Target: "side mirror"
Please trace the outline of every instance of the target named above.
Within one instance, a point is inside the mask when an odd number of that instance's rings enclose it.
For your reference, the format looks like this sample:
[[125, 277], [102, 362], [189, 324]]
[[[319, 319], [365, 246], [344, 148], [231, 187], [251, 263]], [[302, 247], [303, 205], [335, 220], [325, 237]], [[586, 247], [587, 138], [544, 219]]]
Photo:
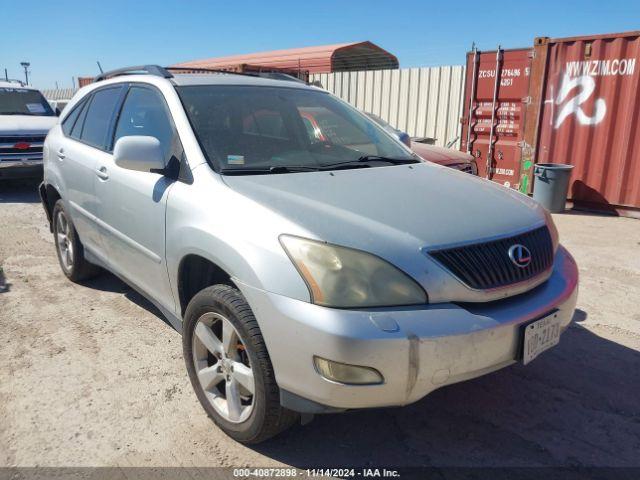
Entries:
[[398, 136], [399, 140], [408, 147], [411, 148], [411, 137], [405, 132], [399, 131]]
[[165, 161], [160, 143], [157, 138], [149, 136], [126, 136], [118, 139], [115, 145], [113, 154], [116, 165], [126, 169], [144, 172], [150, 172], [159, 173], [165, 169]]

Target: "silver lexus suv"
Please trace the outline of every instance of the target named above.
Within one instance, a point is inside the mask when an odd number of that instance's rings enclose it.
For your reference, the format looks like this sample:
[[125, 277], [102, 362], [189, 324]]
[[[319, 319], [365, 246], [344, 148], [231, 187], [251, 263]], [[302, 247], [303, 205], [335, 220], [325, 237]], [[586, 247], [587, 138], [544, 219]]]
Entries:
[[[577, 296], [578, 272], [572, 256], [559, 244], [557, 231], [549, 214], [526, 196], [471, 175], [425, 162], [368, 117], [323, 90], [293, 82], [215, 71], [189, 72], [148, 65], [106, 73], [78, 92], [46, 139], [44, 181], [39, 190], [51, 225], [61, 269], [71, 281], [81, 281], [107, 268], [151, 300], [182, 335], [185, 365], [199, 401], [216, 424], [233, 438], [245, 443], [257, 443], [314, 414], [361, 408], [407, 405], [442, 386], [476, 377], [517, 362], [528, 363], [559, 340], [572, 318]], [[310, 117], [321, 123], [322, 137], [316, 136]]]

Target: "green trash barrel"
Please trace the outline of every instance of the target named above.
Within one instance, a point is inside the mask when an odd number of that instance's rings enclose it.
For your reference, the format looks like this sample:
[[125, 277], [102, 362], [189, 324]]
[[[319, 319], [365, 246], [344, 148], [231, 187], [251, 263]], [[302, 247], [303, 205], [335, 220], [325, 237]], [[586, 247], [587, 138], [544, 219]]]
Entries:
[[573, 165], [550, 163], [542, 163], [534, 165], [534, 173], [535, 179], [533, 191], [533, 199], [537, 201], [541, 204], [549, 211], [553, 213], [559, 213], [564, 212], [571, 174], [571, 170], [575, 167]]

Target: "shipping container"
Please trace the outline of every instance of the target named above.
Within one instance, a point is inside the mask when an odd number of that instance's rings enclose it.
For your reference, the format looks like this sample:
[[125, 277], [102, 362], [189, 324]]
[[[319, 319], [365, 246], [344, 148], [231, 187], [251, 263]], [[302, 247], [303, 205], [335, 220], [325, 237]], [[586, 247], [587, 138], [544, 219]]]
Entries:
[[575, 166], [568, 197], [578, 204], [621, 212], [620, 207], [626, 207], [626, 213], [640, 214], [640, 31], [617, 34], [557, 39], [538, 39], [535, 52], [547, 58], [536, 158], [538, 162], [570, 163]]
[[640, 32], [624, 33], [553, 39], [543, 37], [535, 38], [533, 48], [468, 53], [462, 121], [463, 130], [461, 148], [477, 157], [482, 176], [531, 194], [533, 186], [533, 164], [538, 163], [566, 163], [574, 165], [568, 197], [576, 205], [640, 217]]
[[86, 76], [79, 76], [77, 80], [78, 80], [78, 88], [81, 88], [90, 84], [94, 81], [94, 77]]
[[519, 188], [519, 179], [524, 130], [524, 119], [530, 80], [531, 54], [530, 49], [500, 50], [489, 52], [480, 52], [476, 50], [467, 54], [466, 68], [467, 78], [463, 108], [461, 149], [475, 156], [479, 169], [479, 175], [513, 188]]

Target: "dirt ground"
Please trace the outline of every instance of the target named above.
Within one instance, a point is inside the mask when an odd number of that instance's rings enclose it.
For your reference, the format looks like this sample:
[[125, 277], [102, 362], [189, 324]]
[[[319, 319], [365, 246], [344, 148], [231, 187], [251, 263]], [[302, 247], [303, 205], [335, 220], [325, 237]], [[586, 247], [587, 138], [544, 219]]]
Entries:
[[542, 355], [527, 367], [516, 365], [473, 381], [445, 387], [412, 406], [315, 417], [311, 424], [294, 429], [265, 444], [249, 448], [230, 440], [207, 419], [189, 384], [182, 356], [180, 337], [143, 298], [108, 273], [81, 286], [67, 281], [60, 271], [44, 215], [32, 183], [0, 184], [0, 259], [9, 289], [0, 295], [0, 466], [298, 466], [385, 465], [408, 466], [640, 466], [640, 220], [570, 213], [555, 216], [563, 242], [577, 259], [581, 274], [580, 296], [574, 321], [558, 347]]

